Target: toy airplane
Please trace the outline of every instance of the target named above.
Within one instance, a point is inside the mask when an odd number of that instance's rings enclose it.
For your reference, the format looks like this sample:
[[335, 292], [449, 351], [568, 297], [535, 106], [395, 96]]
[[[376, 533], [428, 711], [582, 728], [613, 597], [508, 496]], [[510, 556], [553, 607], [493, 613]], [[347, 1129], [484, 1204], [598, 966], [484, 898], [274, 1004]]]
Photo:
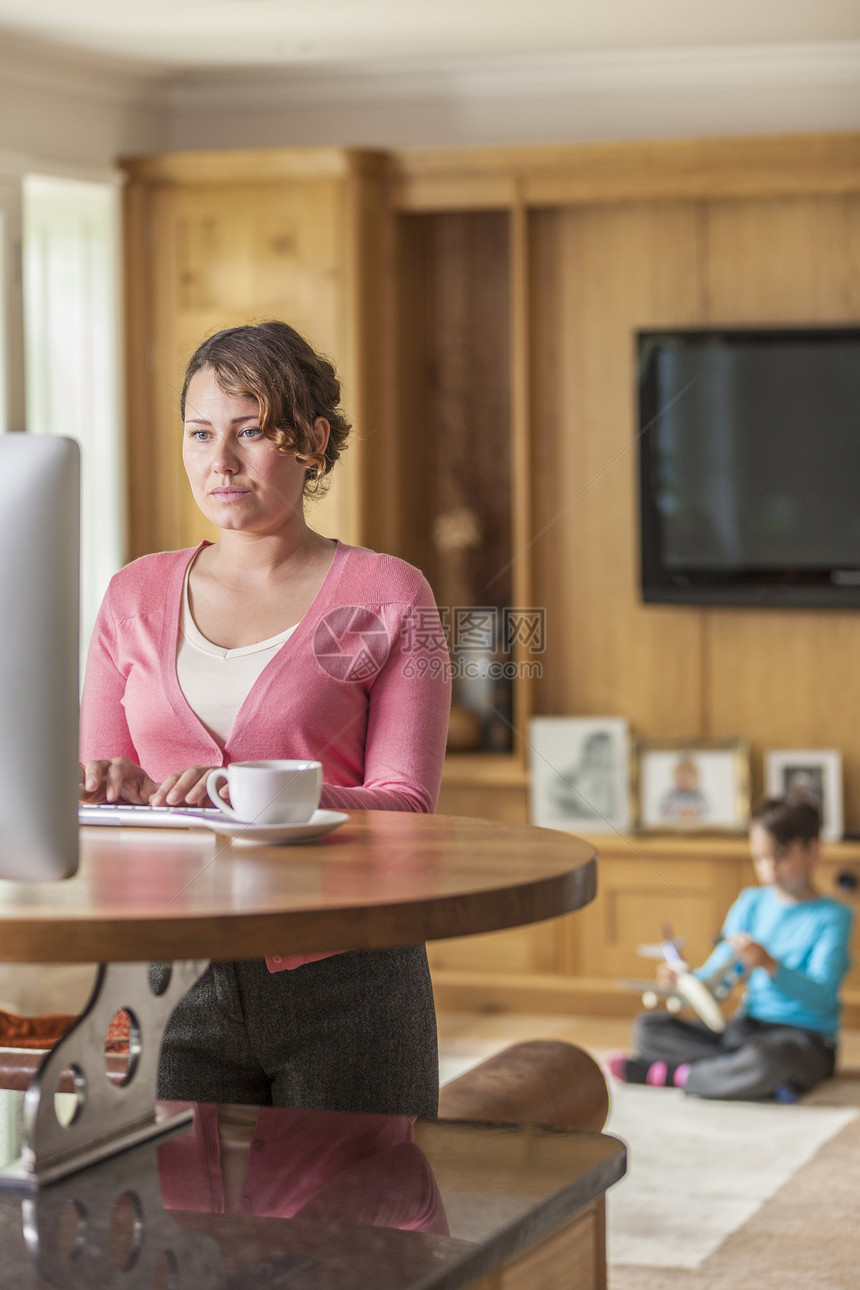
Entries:
[[680, 952], [681, 942], [675, 941], [669, 928], [664, 928], [664, 937], [659, 946], [641, 946], [638, 952], [645, 957], [661, 958], [675, 973], [675, 980], [669, 984], [652, 981], [624, 980], [619, 983], [623, 988], [641, 992], [643, 1007], [653, 1009], [662, 1001], [669, 1012], [676, 1013], [688, 1006], [712, 1030], [720, 1034], [725, 1027], [725, 1019], [719, 1005], [747, 975], [745, 965], [735, 956], [707, 979], [702, 979], [693, 974]]

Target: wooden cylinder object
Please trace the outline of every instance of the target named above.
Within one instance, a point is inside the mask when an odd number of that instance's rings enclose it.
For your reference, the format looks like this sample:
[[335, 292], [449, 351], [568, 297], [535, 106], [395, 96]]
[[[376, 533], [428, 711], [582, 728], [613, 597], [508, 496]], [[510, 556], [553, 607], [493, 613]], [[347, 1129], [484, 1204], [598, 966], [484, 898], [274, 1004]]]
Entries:
[[604, 1127], [609, 1107], [608, 1091], [600, 1068], [590, 1055], [573, 1044], [557, 1040], [532, 1040], [511, 1045], [442, 1087], [439, 1100], [439, 1117], [446, 1119], [570, 1127], [599, 1131]]

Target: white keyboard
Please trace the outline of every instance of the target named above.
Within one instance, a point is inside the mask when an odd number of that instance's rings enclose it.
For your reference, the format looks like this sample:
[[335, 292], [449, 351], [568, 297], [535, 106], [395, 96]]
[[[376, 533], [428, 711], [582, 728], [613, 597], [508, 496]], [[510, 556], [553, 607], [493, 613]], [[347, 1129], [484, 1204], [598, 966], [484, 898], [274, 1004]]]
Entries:
[[188, 828], [205, 826], [206, 821], [216, 818], [224, 818], [217, 808], [205, 808], [153, 807], [146, 805], [108, 804], [82, 805], [78, 807], [79, 825], [97, 825], [172, 828]]

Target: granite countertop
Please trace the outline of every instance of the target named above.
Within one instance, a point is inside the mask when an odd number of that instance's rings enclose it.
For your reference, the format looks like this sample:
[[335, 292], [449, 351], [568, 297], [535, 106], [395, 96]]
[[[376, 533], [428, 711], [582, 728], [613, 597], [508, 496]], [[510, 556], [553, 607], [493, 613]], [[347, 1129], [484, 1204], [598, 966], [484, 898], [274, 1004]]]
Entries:
[[[126, 1152], [36, 1192], [0, 1191], [0, 1238], [5, 1278], [19, 1290], [87, 1290], [118, 1285], [132, 1289], [168, 1286], [175, 1290], [424, 1290], [459, 1290], [517, 1254], [603, 1193], [625, 1173], [624, 1145], [605, 1134], [377, 1116], [197, 1104], [192, 1126]], [[18, 1152], [23, 1096], [0, 1093], [0, 1150], [10, 1161]]]

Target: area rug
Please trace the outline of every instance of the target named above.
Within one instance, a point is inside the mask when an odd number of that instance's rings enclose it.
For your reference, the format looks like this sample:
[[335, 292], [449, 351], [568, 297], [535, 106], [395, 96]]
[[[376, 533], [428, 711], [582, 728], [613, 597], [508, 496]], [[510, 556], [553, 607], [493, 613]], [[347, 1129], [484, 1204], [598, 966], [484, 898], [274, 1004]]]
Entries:
[[860, 1225], [857, 1220], [860, 1197], [860, 1118], [856, 1118], [826, 1142], [806, 1165], [800, 1166], [788, 1181], [760, 1206], [753, 1216], [730, 1235], [696, 1269], [617, 1265], [609, 1267], [609, 1290], [856, 1290], [860, 1282]]
[[[626, 1141], [629, 1155], [628, 1175], [607, 1194], [609, 1290], [829, 1290], [858, 1290], [860, 1283], [860, 1071], [853, 1070], [825, 1083], [797, 1105], [703, 1102], [673, 1090], [636, 1088], [610, 1080], [610, 1116], [605, 1129]], [[443, 1084], [507, 1045], [503, 1040], [448, 1040], [442, 1047], [440, 1073]], [[592, 1049], [594, 1058], [604, 1060], [609, 1051]]]
[[[626, 1085], [611, 1081], [611, 1108], [606, 1130], [628, 1144], [628, 1175], [608, 1194], [608, 1263], [614, 1267], [698, 1269], [732, 1232], [742, 1228], [770, 1198], [830, 1140], [859, 1116], [856, 1106], [711, 1102], [686, 1097], [678, 1090]], [[762, 1283], [751, 1280], [743, 1284], [756, 1287]]]

